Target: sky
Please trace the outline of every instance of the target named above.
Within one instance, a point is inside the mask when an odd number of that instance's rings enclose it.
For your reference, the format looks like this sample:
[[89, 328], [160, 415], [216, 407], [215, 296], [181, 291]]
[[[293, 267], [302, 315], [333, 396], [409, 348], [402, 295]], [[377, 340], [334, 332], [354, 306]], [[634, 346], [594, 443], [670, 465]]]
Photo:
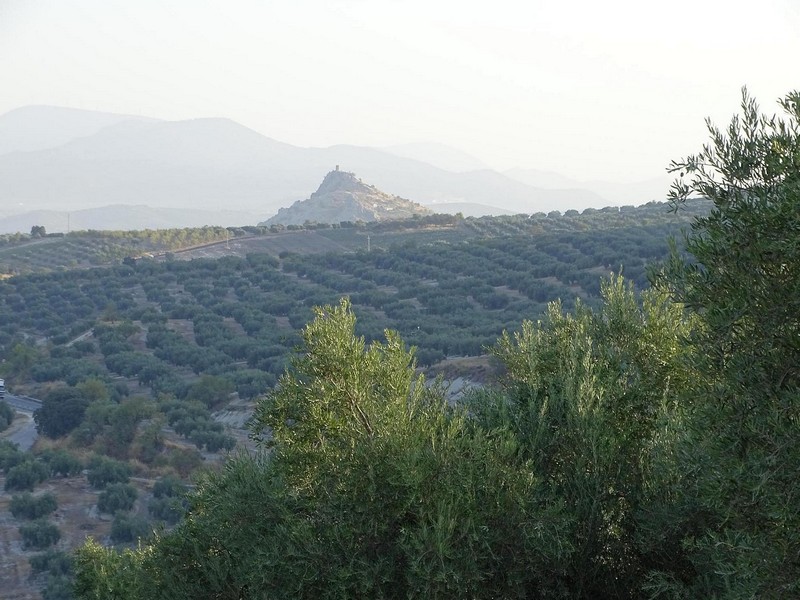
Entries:
[[796, 59], [800, 56], [800, 2], [793, 0], [672, 0], [666, 3], [637, 0], [497, 0], [484, 2], [437, 0], [125, 0], [0, 0], [0, 113], [34, 103], [173, 119], [225, 116], [276, 140], [302, 146], [345, 144], [380, 146], [417, 142], [439, 142], [467, 152], [497, 171], [517, 167], [554, 171], [578, 180], [638, 181], [662, 176], [670, 160], [695, 152], [706, 140], [705, 117], [724, 125], [738, 109], [744, 84], [768, 113], [777, 112], [776, 100], [798, 86]]

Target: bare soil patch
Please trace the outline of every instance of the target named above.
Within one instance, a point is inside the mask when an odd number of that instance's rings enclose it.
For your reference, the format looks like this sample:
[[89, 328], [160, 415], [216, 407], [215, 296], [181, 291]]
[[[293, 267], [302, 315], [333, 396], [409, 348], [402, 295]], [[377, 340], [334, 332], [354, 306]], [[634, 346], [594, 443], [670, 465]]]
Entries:
[[167, 328], [168, 328], [181, 336], [186, 340], [192, 344], [196, 344], [194, 330], [192, 321], [187, 319], [169, 319], [166, 324]]

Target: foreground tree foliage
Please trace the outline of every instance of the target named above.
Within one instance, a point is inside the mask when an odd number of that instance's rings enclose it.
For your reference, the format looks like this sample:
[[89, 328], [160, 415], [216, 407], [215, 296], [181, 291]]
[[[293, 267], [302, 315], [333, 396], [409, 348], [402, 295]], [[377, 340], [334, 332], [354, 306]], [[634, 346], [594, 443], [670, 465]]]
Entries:
[[509, 432], [484, 430], [472, 423], [464, 410], [448, 407], [442, 387], [415, 376], [413, 356], [394, 332], [387, 332], [386, 342], [368, 345], [354, 334], [355, 319], [346, 300], [339, 306], [322, 308], [304, 333], [305, 353], [295, 359], [292, 371], [283, 377], [276, 392], [259, 406], [253, 421], [256, 432], [270, 431], [271, 456], [240, 456], [231, 460], [223, 474], [209, 476], [194, 494], [186, 521], [147, 549], [117, 555], [90, 543], [79, 554], [78, 590], [87, 597], [108, 597], [103, 586], [116, 585], [104, 575], [117, 568], [138, 573], [136, 586], [125, 586], [130, 598], [181, 597], [203, 598], [452, 597], [526, 597], [533, 589], [559, 590], [557, 566], [568, 546], [561, 533], [560, 508], [538, 507], [530, 502], [536, 482]]
[[649, 511], [663, 500], [663, 483], [672, 476], [655, 458], [667, 448], [670, 422], [678, 398], [688, 383], [688, 371], [683, 370], [691, 351], [680, 342], [691, 331], [679, 305], [673, 304], [663, 292], [645, 291], [639, 304], [632, 287], [616, 276], [602, 286], [603, 306], [596, 312], [579, 304], [574, 314], [565, 314], [558, 303], [552, 304], [544, 321], [523, 323], [520, 333], [504, 335], [492, 351], [508, 369], [503, 389], [474, 396], [470, 407], [477, 420], [488, 430], [511, 431], [539, 484], [533, 492], [540, 506], [563, 506], [567, 537], [572, 548], [563, 559], [564, 582], [570, 598], [634, 598], [649, 568], [675, 562], [676, 544], [641, 536], [642, 531], [654, 527]]
[[673, 517], [686, 532], [685, 547], [690, 569], [654, 577], [653, 588], [668, 597], [783, 598], [800, 596], [800, 481], [796, 467], [800, 462], [800, 157], [800, 93], [793, 92], [780, 102], [787, 118], [766, 117], [744, 91], [741, 117], [735, 117], [725, 132], [710, 125], [711, 143], [700, 153], [672, 165], [682, 176], [671, 192], [676, 208], [692, 193], [709, 197], [715, 205], [708, 217], [698, 219], [687, 238], [687, 248], [696, 260], [688, 262], [675, 254], [658, 283], [697, 314], [701, 323], [690, 343], [696, 348], [695, 365], [702, 372], [685, 404], [685, 426], [675, 447], [675, 466], [682, 474], [677, 491], [680, 499]]
[[447, 403], [442, 386], [415, 375], [414, 355], [394, 332], [368, 345], [357, 335], [349, 301], [318, 309], [303, 334], [303, 347], [273, 393], [259, 403], [251, 426], [262, 452], [231, 457], [221, 473], [208, 475], [189, 496], [187, 516], [171, 531], [134, 550], [113, 551], [90, 540], [76, 555], [76, 588], [79, 598], [453, 598], [702, 599], [787, 598], [800, 596], [800, 435], [800, 368], [800, 94], [784, 99], [787, 121], [761, 116], [755, 103], [745, 95], [742, 115], [724, 132], [711, 127], [712, 143], [699, 154], [673, 165], [683, 173], [673, 192], [676, 206], [693, 193], [707, 197], [715, 207], [687, 233], [688, 256], [675, 253], [654, 278], [656, 285], [639, 297], [620, 276], [602, 284], [603, 303], [595, 311], [579, 303], [571, 314], [555, 303], [541, 322], [525, 322], [517, 334], [504, 334], [492, 350], [506, 370], [499, 386], [479, 392], [458, 406]]

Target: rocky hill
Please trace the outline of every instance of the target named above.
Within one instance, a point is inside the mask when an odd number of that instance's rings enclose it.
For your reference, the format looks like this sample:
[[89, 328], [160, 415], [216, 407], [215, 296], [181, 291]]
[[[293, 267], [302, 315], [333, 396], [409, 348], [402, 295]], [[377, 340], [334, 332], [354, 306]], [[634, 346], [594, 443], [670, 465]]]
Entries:
[[421, 205], [397, 196], [393, 196], [361, 181], [352, 172], [340, 171], [337, 166], [336, 170], [329, 172], [317, 190], [308, 199], [296, 202], [287, 208], [281, 208], [277, 214], [262, 224], [300, 225], [310, 222], [338, 224], [343, 221], [362, 221], [366, 222], [408, 218], [416, 214], [423, 215], [433, 212]]

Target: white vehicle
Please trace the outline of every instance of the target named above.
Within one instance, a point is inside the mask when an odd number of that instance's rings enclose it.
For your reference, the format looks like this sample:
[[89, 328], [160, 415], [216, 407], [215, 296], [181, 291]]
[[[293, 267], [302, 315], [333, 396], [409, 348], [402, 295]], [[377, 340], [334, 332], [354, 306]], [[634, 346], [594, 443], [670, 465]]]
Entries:
[[5, 397], [5, 389], [4, 380], [0, 378], [0, 400], [3, 400]]

